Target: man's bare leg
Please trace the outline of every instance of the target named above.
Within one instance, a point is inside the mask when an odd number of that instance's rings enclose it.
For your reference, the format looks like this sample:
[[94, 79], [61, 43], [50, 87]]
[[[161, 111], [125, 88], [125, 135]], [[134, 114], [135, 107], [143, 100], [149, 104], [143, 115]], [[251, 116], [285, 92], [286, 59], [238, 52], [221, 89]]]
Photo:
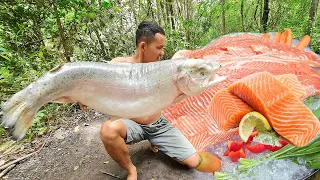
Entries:
[[111, 157], [124, 169], [127, 171], [128, 175], [127, 180], [137, 180], [137, 171], [130, 158], [130, 156], [128, 148], [125, 142], [126, 136], [126, 127], [124, 123], [120, 121], [114, 121], [108, 120], [110, 121], [107, 121], [102, 125], [100, 133], [101, 139], [104, 145], [106, 150]]

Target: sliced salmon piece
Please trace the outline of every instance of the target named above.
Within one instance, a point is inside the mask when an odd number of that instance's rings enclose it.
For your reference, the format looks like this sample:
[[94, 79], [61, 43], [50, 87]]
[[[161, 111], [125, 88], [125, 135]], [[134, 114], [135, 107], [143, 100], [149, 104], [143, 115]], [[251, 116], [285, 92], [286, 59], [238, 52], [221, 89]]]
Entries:
[[182, 56], [192, 58], [204, 58], [207, 56], [218, 55], [222, 56], [227, 55], [234, 57], [250, 57], [256, 55], [261, 55], [272, 56], [280, 60], [297, 62], [308, 65], [314, 67], [320, 67], [320, 61], [314, 53], [306, 51], [291, 47], [284, 43], [278, 43], [267, 38], [250, 34], [242, 34], [238, 35], [221, 37], [213, 43], [201, 49], [199, 49], [182, 53]]
[[215, 94], [211, 102], [208, 107], [208, 111], [211, 113], [222, 130], [226, 131], [232, 128], [234, 128], [238, 127], [241, 120], [244, 115], [254, 110], [246, 103], [238, 97], [226, 89], [223, 89]]
[[296, 75], [294, 74], [282, 74], [284, 75], [279, 75], [275, 77], [277, 80], [281, 82], [281, 84], [287, 88], [293, 94], [298, 98], [299, 98], [303, 99], [307, 97], [306, 89], [305, 89], [299, 81]]
[[247, 103], [255, 110], [263, 114], [268, 120], [275, 131], [282, 136], [290, 141], [293, 145], [300, 146], [304, 146], [319, 133], [320, 127], [319, 120], [315, 117], [310, 109], [306, 106], [274, 77], [271, 73], [265, 72], [261, 72], [246, 77], [232, 84], [228, 89]]
[[266, 71], [274, 75], [291, 74], [295, 74], [300, 82], [306, 90], [308, 96], [320, 91], [320, 72], [311, 67], [307, 65], [295, 62], [268, 61], [267, 58], [264, 62], [262, 59], [258, 61], [250, 61], [239, 63], [240, 62], [235, 62], [224, 66], [217, 71], [218, 76], [226, 76], [228, 81], [234, 82], [251, 74], [259, 72]]
[[210, 114], [206, 114], [209, 115], [199, 121], [194, 121], [186, 116], [181, 116], [177, 119], [171, 123], [179, 129], [183, 129], [185, 131], [181, 131], [187, 138], [194, 147], [199, 151], [200, 151], [204, 150], [207, 146], [215, 144], [220, 142], [226, 139], [228, 139], [232, 136], [238, 134], [238, 128], [232, 129], [226, 132], [221, 132], [220, 130], [216, 130], [212, 131], [212, 130], [217, 128], [212, 126], [214, 122], [211, 118], [212, 118]]
[[308, 144], [313, 138], [319, 134], [320, 126], [319, 120], [315, 117], [311, 110], [307, 107], [299, 100], [295, 97], [289, 94], [280, 98], [271, 105], [268, 109], [268, 115], [271, 125], [277, 133], [289, 140], [293, 145], [298, 146], [304, 146]]
[[[226, 89], [223, 89], [215, 94], [208, 107], [208, 111], [211, 113], [222, 130], [226, 131], [232, 128], [238, 127], [239, 124], [243, 116], [249, 112], [251, 112], [253, 109], [246, 103], [237, 96], [230, 92]], [[297, 97], [301, 98], [306, 96], [306, 92], [304, 88], [298, 80], [294, 74], [285, 74], [274, 77], [286, 88]]]
[[274, 78], [272, 74], [267, 72], [260, 73], [256, 73], [239, 80], [227, 88], [230, 91], [239, 97], [247, 103], [253, 108], [264, 115], [267, 115], [267, 107], [271, 105], [278, 97], [283, 95], [289, 93], [289, 90], [282, 85], [278, 80]]

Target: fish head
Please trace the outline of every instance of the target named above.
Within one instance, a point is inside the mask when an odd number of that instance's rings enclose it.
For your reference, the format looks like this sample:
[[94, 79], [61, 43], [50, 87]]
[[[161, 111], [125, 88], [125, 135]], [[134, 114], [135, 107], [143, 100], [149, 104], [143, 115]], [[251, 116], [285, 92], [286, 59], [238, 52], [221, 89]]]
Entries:
[[176, 81], [179, 89], [185, 94], [189, 96], [193, 96], [198, 94], [205, 89], [210, 87], [225, 80], [226, 77], [219, 76], [216, 72], [219, 68], [220, 70], [221, 65], [216, 62], [211, 60], [195, 59], [186, 59], [185, 62], [178, 66], [177, 71], [177, 77]]

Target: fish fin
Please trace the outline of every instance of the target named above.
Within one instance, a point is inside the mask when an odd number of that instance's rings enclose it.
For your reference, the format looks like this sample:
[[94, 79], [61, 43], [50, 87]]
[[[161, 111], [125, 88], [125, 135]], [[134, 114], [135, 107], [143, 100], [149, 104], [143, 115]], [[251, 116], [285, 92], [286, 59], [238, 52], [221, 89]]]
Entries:
[[13, 139], [19, 141], [17, 140], [21, 140], [24, 137], [32, 123], [33, 120], [37, 112], [43, 104], [38, 104], [36, 103], [37, 101], [33, 99], [28, 99], [28, 97], [29, 91], [25, 90], [23, 90], [17, 93], [4, 104], [3, 111], [3, 116], [0, 122], [5, 128], [9, 128], [9, 132], [11, 133]]
[[63, 62], [63, 64], [59, 64], [59, 65], [48, 71], [51, 72], [55, 72], [59, 70], [64, 64]]

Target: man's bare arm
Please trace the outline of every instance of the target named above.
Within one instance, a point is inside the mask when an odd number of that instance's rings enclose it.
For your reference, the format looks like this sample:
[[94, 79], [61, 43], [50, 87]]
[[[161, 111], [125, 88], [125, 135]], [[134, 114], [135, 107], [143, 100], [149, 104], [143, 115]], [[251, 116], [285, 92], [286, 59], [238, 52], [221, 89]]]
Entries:
[[131, 63], [135, 63], [133, 62], [132, 61], [132, 57], [118, 57], [114, 58], [110, 61], [113, 62], [122, 62]]

